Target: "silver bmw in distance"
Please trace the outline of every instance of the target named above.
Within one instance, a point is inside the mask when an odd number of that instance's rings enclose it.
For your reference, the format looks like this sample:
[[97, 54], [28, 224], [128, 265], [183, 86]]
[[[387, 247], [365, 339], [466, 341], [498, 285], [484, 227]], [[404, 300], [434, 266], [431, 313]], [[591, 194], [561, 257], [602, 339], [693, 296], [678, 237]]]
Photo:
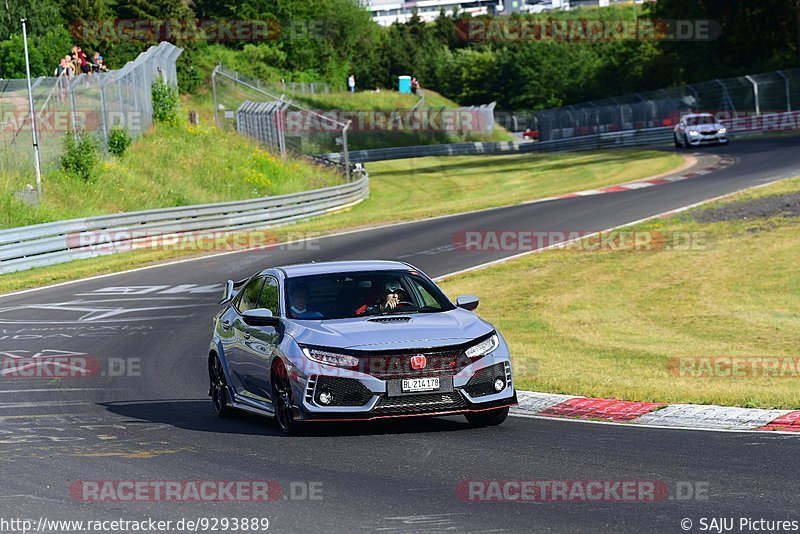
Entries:
[[510, 407], [517, 403], [512, 377], [508, 346], [494, 327], [474, 314], [479, 299], [463, 295], [453, 304], [428, 276], [409, 264], [389, 261], [356, 261], [303, 264], [269, 268], [237, 283], [228, 280], [221, 304], [225, 307], [214, 317], [214, 329], [208, 357], [209, 391], [215, 413], [224, 418], [237, 409], [274, 417], [282, 432], [296, 432], [308, 421], [366, 420], [389, 417], [464, 415], [473, 426], [499, 425], [506, 419]]
[[729, 141], [727, 128], [713, 115], [709, 113], [690, 113], [682, 116], [679, 122], [673, 129], [674, 141], [675, 146], [679, 148], [685, 148], [709, 144], [727, 144]]

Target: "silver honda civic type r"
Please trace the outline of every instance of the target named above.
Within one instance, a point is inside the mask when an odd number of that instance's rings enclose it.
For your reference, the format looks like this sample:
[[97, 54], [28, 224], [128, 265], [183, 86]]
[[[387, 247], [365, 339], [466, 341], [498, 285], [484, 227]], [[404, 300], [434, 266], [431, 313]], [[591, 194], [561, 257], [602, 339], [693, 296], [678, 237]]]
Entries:
[[409, 264], [390, 261], [354, 261], [303, 264], [269, 268], [237, 283], [228, 280], [221, 304], [225, 306], [214, 318], [214, 329], [208, 357], [209, 392], [216, 415], [225, 417], [237, 409], [274, 417], [283, 432], [296, 432], [307, 421], [366, 420], [389, 417], [426, 416], [463, 414], [474, 427], [501, 424], [517, 400], [513, 383], [508, 345], [494, 327], [474, 314], [479, 299], [471, 296], [459, 297], [454, 305], [428, 276]]

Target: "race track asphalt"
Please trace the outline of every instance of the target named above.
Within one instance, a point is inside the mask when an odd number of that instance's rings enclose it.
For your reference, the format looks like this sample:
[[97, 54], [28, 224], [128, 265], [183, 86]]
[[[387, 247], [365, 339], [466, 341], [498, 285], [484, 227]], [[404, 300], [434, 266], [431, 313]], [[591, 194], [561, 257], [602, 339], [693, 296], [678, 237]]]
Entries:
[[[339, 426], [319, 426], [300, 438], [280, 436], [270, 421], [246, 415], [227, 420], [214, 419], [207, 396], [206, 358], [211, 322], [224, 280], [244, 278], [265, 266], [312, 260], [403, 259], [435, 277], [514, 254], [506, 251], [468, 252], [454, 248], [453, 237], [467, 230], [593, 231], [616, 226], [749, 187], [800, 174], [800, 136], [736, 141], [729, 146], [702, 150], [735, 156], [737, 163], [721, 171], [680, 182], [626, 192], [514, 206], [344, 234], [278, 250], [249, 251], [162, 266], [0, 298], [0, 351], [5, 360], [77, 356], [98, 366], [96, 377], [60, 379], [27, 378], [4, 372], [0, 385], [0, 518], [105, 519], [267, 517], [272, 531], [336, 530], [366, 532], [682, 532], [681, 519], [692, 519], [696, 533], [704, 516], [782, 520], [800, 520], [798, 491], [800, 443], [794, 436], [653, 429], [512, 417], [501, 428], [470, 429], [462, 418], [420, 419]], [[69, 492], [76, 481], [276, 480], [284, 490], [277, 502], [86, 502]], [[669, 497], [657, 502], [465, 502], [457, 489], [470, 480], [651, 481], [669, 490]], [[320, 493], [320, 499], [303, 498], [309, 487]]]

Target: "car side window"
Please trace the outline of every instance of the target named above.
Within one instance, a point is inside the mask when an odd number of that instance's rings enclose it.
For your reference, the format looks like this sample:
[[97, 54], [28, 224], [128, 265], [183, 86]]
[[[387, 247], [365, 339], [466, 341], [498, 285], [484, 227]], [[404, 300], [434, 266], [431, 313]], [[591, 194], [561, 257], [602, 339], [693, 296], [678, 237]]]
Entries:
[[424, 306], [427, 307], [440, 308], [440, 306], [436, 300], [424, 287], [418, 286], [418, 289], [424, 303]]
[[258, 303], [259, 295], [264, 284], [264, 278], [259, 277], [247, 284], [242, 290], [236, 304], [237, 310], [242, 313], [255, 308], [258, 307]]
[[271, 277], [267, 277], [258, 301], [258, 308], [263, 308], [268, 309], [272, 312], [274, 316], [278, 316], [278, 300], [279, 296], [278, 283], [276, 279]]

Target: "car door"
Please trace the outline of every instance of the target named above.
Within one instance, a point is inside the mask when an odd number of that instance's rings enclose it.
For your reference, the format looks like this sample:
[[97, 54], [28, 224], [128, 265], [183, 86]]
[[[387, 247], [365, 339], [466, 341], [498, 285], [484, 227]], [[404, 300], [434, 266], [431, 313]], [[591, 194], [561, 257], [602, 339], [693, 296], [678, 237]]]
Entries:
[[229, 373], [233, 386], [238, 395], [249, 396], [256, 394], [256, 388], [252, 381], [253, 369], [249, 366], [247, 344], [251, 335], [249, 326], [243, 321], [242, 314], [247, 311], [257, 307], [261, 290], [264, 284], [264, 276], [259, 276], [248, 282], [238, 294], [231, 307], [231, 315], [222, 318], [230, 320], [231, 341], [226, 354]]
[[[279, 329], [272, 326], [247, 326], [244, 332], [243, 359], [249, 372], [248, 383], [251, 387], [250, 392], [251, 396], [262, 402], [271, 400], [270, 368], [273, 356], [280, 342]], [[273, 316], [279, 316], [278, 300], [279, 296], [279, 285], [277, 279], [271, 276], [267, 276], [260, 292], [256, 308], [270, 310]]]

